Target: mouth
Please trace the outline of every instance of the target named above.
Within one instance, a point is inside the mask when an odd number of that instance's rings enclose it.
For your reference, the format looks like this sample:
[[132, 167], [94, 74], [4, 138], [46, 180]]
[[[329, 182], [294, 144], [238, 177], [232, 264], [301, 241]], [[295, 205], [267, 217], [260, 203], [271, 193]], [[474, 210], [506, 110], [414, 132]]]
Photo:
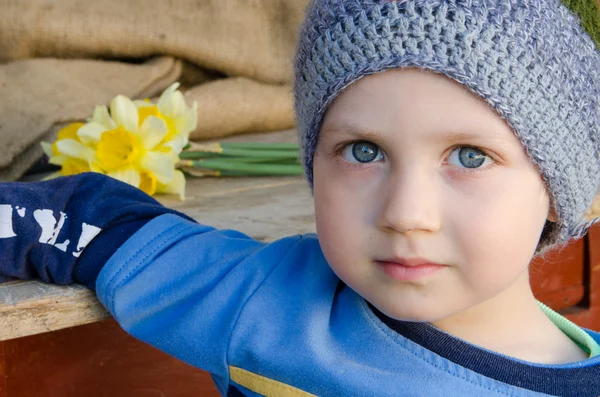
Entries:
[[378, 266], [385, 274], [394, 279], [401, 281], [412, 281], [424, 278], [437, 272], [448, 266], [421, 258], [392, 258], [388, 259], [375, 261]]

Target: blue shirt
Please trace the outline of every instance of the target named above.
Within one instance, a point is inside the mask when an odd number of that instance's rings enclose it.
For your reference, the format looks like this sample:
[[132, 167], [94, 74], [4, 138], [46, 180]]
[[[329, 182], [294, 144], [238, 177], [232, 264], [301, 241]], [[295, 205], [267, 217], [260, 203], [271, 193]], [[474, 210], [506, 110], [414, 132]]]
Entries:
[[[188, 363], [210, 372], [222, 395], [273, 396], [526, 396], [556, 395], [581, 397], [600, 395], [600, 355], [580, 362], [558, 365], [533, 364], [488, 351], [446, 334], [427, 324], [397, 321], [386, 317], [338, 279], [327, 264], [315, 235], [291, 236], [269, 244], [256, 241], [236, 231], [226, 230], [220, 231], [169, 214], [159, 216], [148, 222], [121, 246], [102, 269], [96, 283], [98, 297], [127, 332]], [[600, 342], [600, 334], [585, 330], [595, 340]]]

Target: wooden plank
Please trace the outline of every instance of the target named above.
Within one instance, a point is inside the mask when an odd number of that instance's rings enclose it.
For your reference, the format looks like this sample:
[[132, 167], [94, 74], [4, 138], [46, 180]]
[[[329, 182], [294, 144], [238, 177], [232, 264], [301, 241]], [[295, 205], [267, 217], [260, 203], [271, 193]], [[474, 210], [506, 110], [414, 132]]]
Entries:
[[580, 239], [570, 244], [563, 248], [552, 250], [544, 255], [543, 259], [539, 257], [534, 259], [530, 266], [530, 280], [535, 297], [543, 302], [555, 310], [560, 310], [578, 304], [584, 296], [584, 269], [585, 253], [584, 240]]
[[192, 396], [215, 397], [219, 395], [208, 373], [191, 366], [129, 335], [112, 318], [100, 322], [38, 335], [0, 342], [0, 347], [5, 353], [5, 377], [8, 394], [2, 392], [0, 382], [0, 397], [158, 397], [162, 396], [177, 397], [188, 397]]
[[567, 313], [566, 317], [584, 327], [596, 330], [600, 330], [600, 224], [591, 228], [587, 236], [587, 243], [589, 266], [589, 274], [588, 278], [589, 286], [589, 297], [586, 307], [581, 310], [575, 311], [572, 313]]
[[101, 320], [109, 316], [93, 293], [82, 286], [76, 286], [62, 287], [31, 281], [29, 282], [12, 282], [0, 285], [0, 341], [89, 323]]
[[[233, 228], [261, 241], [270, 241], [290, 235], [315, 232], [314, 213], [312, 197], [303, 179], [299, 178], [262, 178], [253, 185], [241, 186], [233, 180], [214, 181], [211, 185], [213, 189], [204, 189], [210, 184], [198, 184], [190, 189], [190, 196], [184, 203], [170, 202], [165, 204], [189, 215], [201, 223], [213, 226], [221, 229], [228, 228]], [[226, 182], [219, 185], [215, 186], [217, 182]]]
[[578, 304], [580, 304], [585, 297], [585, 287], [582, 285], [576, 285], [547, 292], [541, 296], [536, 295], [536, 297], [550, 308], [563, 314], [573, 307], [579, 307]]
[[5, 351], [5, 344], [0, 342], [0, 396], [7, 397], [8, 391], [7, 387], [8, 367]]

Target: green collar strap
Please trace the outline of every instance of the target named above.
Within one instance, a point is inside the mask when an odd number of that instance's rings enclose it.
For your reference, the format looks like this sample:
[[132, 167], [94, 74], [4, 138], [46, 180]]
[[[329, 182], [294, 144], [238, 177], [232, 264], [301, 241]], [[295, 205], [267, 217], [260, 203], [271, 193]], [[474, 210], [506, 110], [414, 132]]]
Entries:
[[588, 354], [590, 358], [600, 355], [600, 345], [586, 332], [583, 329], [542, 303], [538, 301], [538, 305], [551, 321], [583, 350]]

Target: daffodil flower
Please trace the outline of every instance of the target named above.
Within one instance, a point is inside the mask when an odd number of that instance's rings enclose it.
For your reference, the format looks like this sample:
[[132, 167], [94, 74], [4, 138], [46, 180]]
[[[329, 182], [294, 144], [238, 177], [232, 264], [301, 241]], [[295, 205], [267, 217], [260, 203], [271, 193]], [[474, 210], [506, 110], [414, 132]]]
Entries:
[[95, 155], [94, 150], [84, 145], [79, 138], [77, 134], [78, 130], [85, 124], [82, 123], [73, 123], [61, 129], [58, 133], [57, 140], [52, 144], [45, 142], [41, 143], [44, 153], [48, 156], [50, 164], [59, 165], [61, 169], [56, 176], [63, 176], [72, 175], [98, 169], [95, 165]]
[[119, 95], [110, 102], [110, 109], [106, 106], [96, 106], [92, 116], [86, 123], [73, 123], [59, 131], [57, 140], [52, 144], [42, 142], [42, 147], [51, 164], [60, 165], [62, 169], [49, 177], [77, 174], [90, 171], [103, 173], [137, 187], [151, 195], [158, 193], [177, 194], [183, 200], [185, 188], [185, 175], [175, 168], [182, 150], [188, 143], [189, 135], [197, 126], [197, 103], [187, 107], [182, 93], [178, 91], [179, 83], [174, 83], [163, 92], [156, 105], [148, 100], [132, 102], [129, 98]]
[[137, 108], [129, 98], [119, 95], [110, 102], [110, 115], [104, 106], [96, 107], [94, 114], [90, 121], [79, 129], [77, 134], [81, 141], [87, 145], [95, 148], [95, 157], [99, 168], [108, 175], [140, 188], [148, 194], [153, 195], [161, 190], [176, 193], [183, 197], [185, 181], [182, 185], [174, 168], [176, 155], [172, 147], [168, 147], [163, 144], [169, 131], [165, 120], [153, 115], [148, 115], [141, 123]]
[[154, 116], [164, 120], [168, 128], [168, 132], [161, 143], [161, 146], [171, 148], [175, 153], [179, 154], [188, 143], [190, 133], [196, 129], [197, 125], [197, 104], [195, 101], [190, 108], [186, 103], [183, 94], [178, 89], [180, 83], [173, 83], [161, 95], [156, 105], [152, 104], [149, 100], [137, 101], [134, 102], [138, 109], [139, 118], [139, 122], [143, 123], [147, 117]]
[[185, 192], [186, 180], [183, 172], [179, 170], [174, 170], [173, 180], [168, 184], [162, 184], [159, 182], [157, 182], [156, 191], [157, 193], [168, 194], [173, 194], [179, 196], [179, 200], [184, 200], [185, 196], [184, 194]]

